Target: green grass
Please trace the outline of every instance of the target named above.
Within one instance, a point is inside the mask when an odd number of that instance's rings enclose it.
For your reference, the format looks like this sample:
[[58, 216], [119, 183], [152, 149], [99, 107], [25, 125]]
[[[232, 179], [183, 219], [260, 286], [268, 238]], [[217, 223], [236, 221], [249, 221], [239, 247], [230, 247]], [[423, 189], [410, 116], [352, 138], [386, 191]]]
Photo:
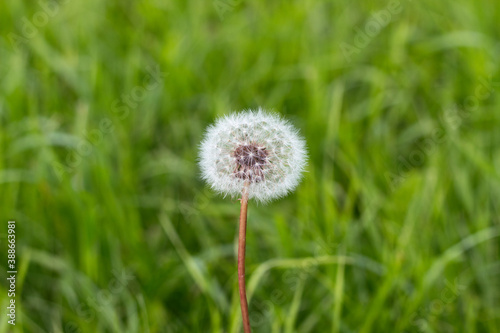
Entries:
[[[37, 2], [5, 1], [0, 4], [0, 246], [2, 253], [0, 263], [0, 332], [241, 332], [235, 257], [239, 203], [212, 193], [201, 180], [196, 161], [203, 130], [217, 117], [234, 110], [262, 107], [279, 112], [292, 121], [308, 142], [310, 161], [303, 181], [294, 194], [265, 206], [250, 202], [247, 248], [247, 283], [254, 332], [500, 332], [500, 102], [499, 98], [500, 6], [493, 1], [401, 1], [390, 22], [371, 38], [358, 35], [377, 11], [392, 9], [390, 2], [276, 1], [233, 1], [233, 6], [217, 1], [66, 1], [44, 13]], [[8, 219], [17, 220], [17, 325], [7, 325], [6, 241]]]

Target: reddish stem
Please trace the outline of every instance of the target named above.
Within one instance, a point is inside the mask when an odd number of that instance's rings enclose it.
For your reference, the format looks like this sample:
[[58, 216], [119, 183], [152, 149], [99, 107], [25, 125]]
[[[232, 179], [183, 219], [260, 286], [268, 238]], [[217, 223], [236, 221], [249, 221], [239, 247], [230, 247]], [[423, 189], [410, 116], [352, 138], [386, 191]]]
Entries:
[[244, 187], [242, 192], [241, 205], [239, 225], [239, 235], [238, 258], [238, 278], [240, 301], [244, 331], [246, 333], [250, 333], [251, 331], [246, 294], [245, 279], [245, 259], [246, 237], [247, 212], [248, 200], [248, 182], [245, 182]]

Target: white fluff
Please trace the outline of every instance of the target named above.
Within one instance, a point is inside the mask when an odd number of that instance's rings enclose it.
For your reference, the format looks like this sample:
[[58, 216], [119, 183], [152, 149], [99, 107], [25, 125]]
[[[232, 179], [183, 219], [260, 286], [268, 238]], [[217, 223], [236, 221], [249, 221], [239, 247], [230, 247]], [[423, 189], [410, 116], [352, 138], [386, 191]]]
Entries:
[[266, 148], [267, 158], [266, 167], [263, 171], [264, 180], [256, 182], [251, 182], [249, 186], [249, 197], [264, 202], [287, 195], [291, 191], [298, 185], [307, 162], [307, 155], [305, 142], [294, 127], [287, 121], [283, 119], [277, 114], [269, 113], [260, 109], [256, 111], [245, 111], [228, 115], [220, 118], [206, 130], [204, 139], [200, 146], [200, 165], [203, 177], [213, 189], [222, 194], [236, 197], [241, 195], [245, 180], [236, 177], [234, 171], [237, 167], [234, 151], [238, 146], [254, 143]]

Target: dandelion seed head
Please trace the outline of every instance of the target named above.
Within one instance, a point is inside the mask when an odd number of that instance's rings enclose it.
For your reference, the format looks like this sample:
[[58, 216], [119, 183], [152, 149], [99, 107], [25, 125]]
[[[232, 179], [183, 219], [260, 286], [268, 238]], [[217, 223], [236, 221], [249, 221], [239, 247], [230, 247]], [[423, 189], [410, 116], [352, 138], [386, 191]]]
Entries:
[[249, 184], [248, 197], [264, 202], [284, 196], [294, 189], [299, 183], [307, 161], [307, 155], [305, 142], [293, 126], [277, 114], [269, 113], [260, 109], [256, 111], [245, 111], [228, 115], [220, 118], [211, 126], [207, 130], [203, 141], [200, 146], [200, 165], [202, 176], [213, 189], [225, 195], [235, 197], [240, 196], [245, 182]]

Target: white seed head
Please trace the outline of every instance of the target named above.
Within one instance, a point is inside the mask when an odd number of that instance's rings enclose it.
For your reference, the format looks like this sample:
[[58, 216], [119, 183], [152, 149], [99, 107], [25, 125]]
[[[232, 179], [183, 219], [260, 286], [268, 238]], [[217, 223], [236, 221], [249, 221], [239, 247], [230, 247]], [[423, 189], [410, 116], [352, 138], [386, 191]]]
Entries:
[[249, 187], [248, 191], [249, 197], [264, 202], [284, 196], [294, 189], [298, 184], [307, 161], [307, 155], [305, 142], [293, 126], [277, 114], [269, 113], [260, 109], [256, 111], [245, 111], [228, 115], [220, 118], [211, 126], [207, 130], [203, 141], [200, 146], [200, 165], [203, 177], [215, 191], [234, 197], [241, 195], [244, 183], [248, 181]]

